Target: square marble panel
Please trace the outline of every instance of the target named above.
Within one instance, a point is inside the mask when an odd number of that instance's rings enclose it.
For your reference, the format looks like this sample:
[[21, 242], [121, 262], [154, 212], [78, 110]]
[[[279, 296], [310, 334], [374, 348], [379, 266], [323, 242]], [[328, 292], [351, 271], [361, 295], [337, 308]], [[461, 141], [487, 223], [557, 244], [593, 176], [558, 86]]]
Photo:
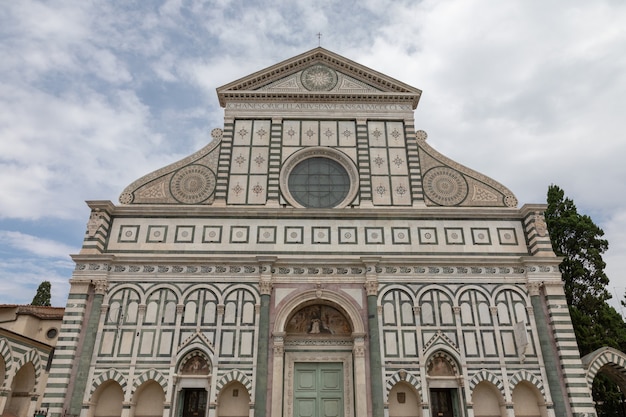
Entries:
[[445, 228], [444, 231], [445, 231], [446, 243], [451, 245], [460, 244], [460, 245], [465, 244], [464, 236], [462, 228]]
[[222, 226], [205, 226], [203, 232], [203, 238], [202, 243], [217, 243], [221, 242]]
[[357, 244], [358, 242], [357, 227], [338, 227], [339, 244]]
[[497, 231], [500, 245], [518, 245], [518, 241], [515, 228], [498, 228]]
[[313, 227], [311, 231], [311, 237], [312, 243], [323, 244], [330, 244], [331, 240], [330, 233], [331, 235], [330, 227]]
[[471, 228], [472, 238], [474, 245], [491, 245], [491, 239], [490, 232], [488, 228]]
[[127, 242], [136, 243], [138, 239], [139, 225], [127, 225], [125, 226], [121, 226], [120, 231], [118, 238], [118, 242]]
[[257, 243], [267, 243], [276, 244], [276, 226], [258, 226], [257, 231]]
[[249, 226], [232, 226], [230, 230], [230, 243], [248, 243], [249, 235]]
[[392, 240], [393, 244], [411, 244], [410, 229], [407, 227], [403, 227], [395, 228], [396, 227], [392, 228]]
[[285, 227], [285, 243], [290, 244], [299, 244], [303, 243], [303, 227], [299, 226], [295, 227]]
[[366, 237], [366, 244], [384, 244], [384, 229], [382, 228], [375, 227], [373, 228], [367, 228], [365, 229]]
[[438, 244], [437, 229], [429, 227], [418, 227], [419, 243], [422, 244], [434, 244], [434, 245]]
[[148, 226], [147, 241], [149, 243], [158, 243], [165, 242], [167, 237], [167, 232], [168, 226]]
[[193, 242], [194, 238], [195, 226], [176, 226], [175, 239], [175, 243], [189, 243]]

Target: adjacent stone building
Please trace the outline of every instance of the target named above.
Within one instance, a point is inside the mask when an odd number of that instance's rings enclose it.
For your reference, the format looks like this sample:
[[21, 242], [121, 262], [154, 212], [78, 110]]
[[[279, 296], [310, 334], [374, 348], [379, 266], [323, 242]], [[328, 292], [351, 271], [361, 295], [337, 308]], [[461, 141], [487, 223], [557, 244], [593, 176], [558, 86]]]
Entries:
[[225, 125], [212, 131], [213, 140], [195, 154], [136, 180], [121, 193], [119, 206], [107, 201], [88, 201], [91, 213], [81, 254], [72, 256], [76, 264], [65, 316], [44, 399], [51, 416], [109, 417], [298, 416], [577, 416], [596, 415], [569, 317], [556, 257], [552, 251], [541, 204], [519, 204], [507, 187], [442, 155], [429, 145], [426, 133], [415, 127], [414, 114], [422, 91], [319, 47], [217, 89]]
[[63, 308], [38, 306], [0, 305], [0, 416], [12, 417], [17, 416], [32, 416], [37, 413], [42, 413], [41, 398], [47, 383], [48, 371], [61, 326], [64, 312]]

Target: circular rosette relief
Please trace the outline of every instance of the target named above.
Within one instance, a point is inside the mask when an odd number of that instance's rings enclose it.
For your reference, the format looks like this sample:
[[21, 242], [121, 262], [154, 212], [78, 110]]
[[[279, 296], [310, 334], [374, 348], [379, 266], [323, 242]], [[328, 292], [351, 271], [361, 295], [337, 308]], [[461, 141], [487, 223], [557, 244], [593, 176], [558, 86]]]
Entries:
[[335, 70], [323, 65], [314, 65], [302, 71], [301, 78], [301, 83], [308, 91], [330, 91], [335, 87], [338, 81], [338, 76]]
[[214, 190], [216, 181], [215, 174], [208, 168], [202, 165], [189, 165], [178, 170], [172, 177], [170, 184], [170, 190], [173, 197], [178, 201], [185, 204], [195, 204], [203, 202], [210, 197]]
[[437, 167], [430, 170], [425, 174], [423, 179], [425, 195], [432, 201], [437, 204], [444, 206], [454, 206], [459, 204], [464, 201], [468, 194], [468, 186], [466, 181], [461, 173], [449, 167]]

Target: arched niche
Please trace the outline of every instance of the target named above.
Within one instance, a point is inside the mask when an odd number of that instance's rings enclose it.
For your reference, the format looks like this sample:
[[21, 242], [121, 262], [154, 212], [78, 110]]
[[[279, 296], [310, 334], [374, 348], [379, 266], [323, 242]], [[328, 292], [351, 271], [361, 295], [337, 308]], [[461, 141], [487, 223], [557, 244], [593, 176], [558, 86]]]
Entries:
[[362, 318], [353, 300], [337, 292], [325, 290], [310, 290], [301, 292], [286, 302], [283, 306], [278, 309], [273, 329], [273, 334], [284, 334], [288, 320], [300, 309], [311, 304], [321, 304], [328, 305], [338, 310], [349, 320], [353, 334], [363, 335], [365, 327]]
[[352, 332], [352, 327], [349, 319], [333, 305], [316, 303], [312, 304], [304, 305], [292, 314], [286, 323], [285, 332], [287, 336], [297, 337], [307, 336], [312, 337], [325, 335], [344, 336], [351, 336]]

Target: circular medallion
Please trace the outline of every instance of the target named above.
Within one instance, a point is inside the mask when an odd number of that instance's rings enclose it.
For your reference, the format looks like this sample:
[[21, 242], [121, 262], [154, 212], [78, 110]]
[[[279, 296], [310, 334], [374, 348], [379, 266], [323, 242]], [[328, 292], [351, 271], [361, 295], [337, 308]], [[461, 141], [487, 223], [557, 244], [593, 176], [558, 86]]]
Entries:
[[223, 135], [223, 130], [220, 128], [214, 128], [213, 130], [212, 128], [211, 134], [212, 138], [216, 140], [221, 139]]
[[512, 195], [507, 195], [505, 198], [505, 203], [507, 207], [517, 207], [518, 202], [516, 197]]
[[126, 192], [125, 192], [121, 194], [119, 198], [119, 202], [122, 204], [130, 204], [132, 203], [134, 199], [134, 195], [130, 193]]
[[468, 192], [468, 186], [461, 173], [453, 169], [446, 167], [437, 167], [428, 171], [424, 176], [424, 191], [427, 197], [435, 203], [444, 206], [452, 206], [460, 204], [467, 196]]
[[314, 65], [304, 70], [301, 75], [301, 81], [303, 86], [310, 91], [330, 91], [336, 86], [338, 79], [337, 73], [333, 70], [323, 65]]
[[212, 193], [215, 187], [215, 174], [207, 167], [200, 165], [190, 165], [181, 169], [174, 174], [170, 182], [170, 189], [173, 196], [177, 201], [187, 204], [197, 204], [207, 199]]

